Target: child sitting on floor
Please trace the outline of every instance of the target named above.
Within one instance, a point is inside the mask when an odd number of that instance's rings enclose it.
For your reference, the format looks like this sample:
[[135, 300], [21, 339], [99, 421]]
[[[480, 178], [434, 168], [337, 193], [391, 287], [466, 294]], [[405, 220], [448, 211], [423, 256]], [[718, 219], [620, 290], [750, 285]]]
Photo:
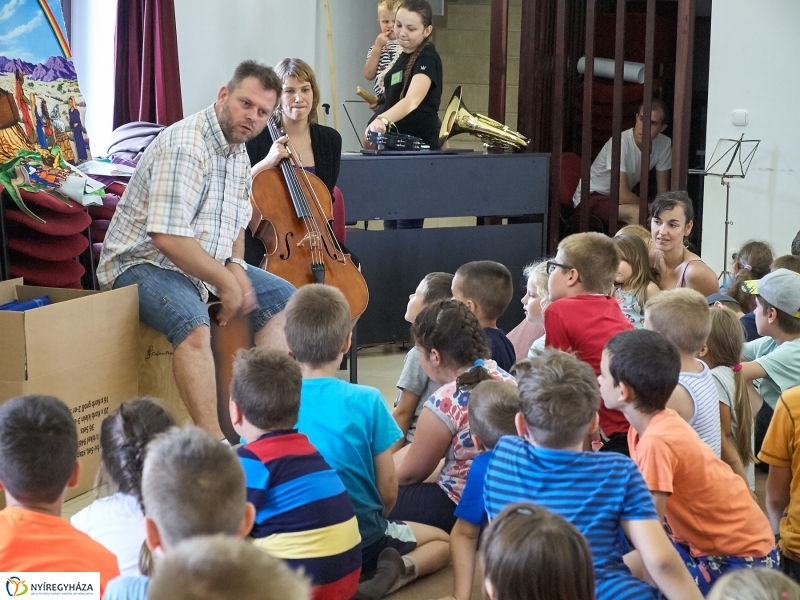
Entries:
[[708, 366], [719, 396], [719, 403], [721, 431], [721, 457], [732, 469], [735, 473], [743, 478], [751, 491], [755, 491], [753, 437], [754, 429], [754, 415], [743, 375], [741, 371], [741, 358], [744, 341], [744, 332], [739, 320], [734, 312], [726, 308], [711, 307], [710, 311], [711, 315], [711, 329], [706, 344], [699, 354], [699, 358]]
[[[439, 385], [430, 379], [420, 365], [418, 348], [412, 347], [406, 355], [397, 387], [400, 391], [392, 415], [405, 436], [396, 449], [411, 442], [414, 436], [418, 419], [426, 400], [438, 389]], [[412, 325], [420, 311], [428, 304], [451, 297], [453, 275], [441, 272], [434, 272], [425, 276], [409, 299], [404, 319]]]
[[588, 365], [567, 353], [549, 350], [542, 355], [516, 364], [521, 412], [516, 417], [516, 428], [520, 437], [508, 436], [502, 437], [493, 450], [485, 480], [485, 505], [490, 520], [494, 520], [507, 505], [519, 502], [530, 502], [557, 513], [575, 526], [586, 538], [592, 551], [597, 600], [638, 599], [657, 599], [659, 591], [634, 576], [622, 560], [629, 548], [626, 535], [653, 576], [658, 587], [669, 600], [699, 600], [701, 596], [663, 530], [644, 480], [632, 460], [616, 452], [597, 453], [583, 452], [583, 441], [598, 427], [599, 383]]
[[[603, 355], [599, 384], [604, 403], [621, 411], [630, 422], [629, 445], [631, 456], [637, 464], [652, 495], [658, 516], [668, 524], [674, 546], [703, 594], [707, 594], [714, 582], [727, 571], [761, 566], [777, 568], [777, 552], [768, 520], [750, 494], [746, 482], [721, 461], [677, 412], [666, 407], [678, 380], [682, 361], [677, 348], [664, 336], [654, 331], [637, 330], [620, 334], [610, 340]], [[625, 560], [634, 573], [646, 580], [657, 576], [633, 554]]]
[[620, 254], [620, 265], [615, 281], [615, 296], [623, 313], [635, 328], [643, 328], [644, 320], [644, 306], [647, 300], [659, 292], [659, 288], [652, 279], [647, 246], [636, 234], [620, 232], [612, 239]]
[[758, 457], [764, 464], [769, 464], [769, 471], [766, 487], [766, 504], [767, 512], [773, 532], [778, 540], [780, 551], [780, 569], [795, 581], [800, 582], [800, 457], [797, 452], [800, 443], [800, 384], [782, 393], [778, 400], [774, 414]]
[[[483, 330], [475, 315], [466, 304], [453, 300], [445, 300], [428, 306], [419, 314], [412, 329], [416, 346], [420, 349], [421, 363], [427, 374], [442, 386], [426, 402], [418, 424], [418, 440], [407, 446], [407, 452], [397, 470], [398, 479], [401, 485], [396, 506], [389, 518], [422, 522], [436, 527], [449, 533], [455, 524], [455, 509], [460, 501], [473, 458], [479, 454], [471, 438], [468, 417], [468, 405], [472, 389], [482, 381], [492, 379], [500, 380], [514, 386], [513, 378], [490, 359]], [[446, 461], [434, 483], [425, 482], [434, 472], [442, 457]]]
[[[544, 311], [550, 303], [548, 288], [548, 279], [547, 260], [543, 260], [537, 263], [532, 263], [525, 267], [523, 273], [527, 282], [525, 295], [522, 300], [527, 322], [544, 325]], [[544, 351], [546, 340], [546, 333], [534, 340], [526, 353], [526, 357], [531, 358]]]
[[474, 261], [463, 265], [456, 271], [452, 285], [452, 297], [466, 304], [476, 316], [488, 339], [492, 358], [502, 370], [509, 371], [516, 361], [516, 357], [513, 345], [502, 330], [497, 327], [497, 321], [507, 309], [513, 296], [513, 284], [511, 275], [507, 268], [499, 263], [491, 261]]
[[101, 467], [98, 482], [109, 486], [113, 493], [103, 498], [99, 498], [71, 518], [72, 525], [116, 554], [121, 576], [147, 574], [149, 570], [150, 554], [142, 548], [145, 540], [144, 513], [141, 486], [141, 478], [146, 448], [151, 439], [176, 424], [168, 413], [151, 399], [144, 397], [128, 402], [124, 402], [111, 414], [103, 420], [100, 431]]
[[679, 351], [681, 362], [679, 381], [666, 406], [675, 411], [693, 427], [703, 441], [710, 446], [717, 458], [721, 457], [721, 430], [719, 410], [720, 399], [708, 366], [696, 357], [705, 344], [711, 329], [710, 313], [706, 299], [698, 292], [689, 288], [680, 288], [662, 292], [648, 301], [645, 307], [645, 328], [663, 334]]
[[508, 506], [500, 513], [485, 532], [481, 545], [481, 554], [484, 565], [484, 586], [490, 600], [595, 600], [595, 584], [591, 552], [585, 538], [573, 525], [557, 514], [530, 503], [516, 503]]
[[360, 535], [351, 500], [339, 476], [325, 461], [306, 436], [295, 429], [300, 405], [302, 374], [296, 361], [283, 352], [261, 348], [253, 348], [239, 353], [234, 361], [230, 403], [231, 422], [236, 433], [247, 442], [236, 451], [244, 469], [248, 501], [256, 507], [256, 521], [250, 534], [256, 546], [275, 557], [285, 560], [293, 570], [302, 570], [312, 583], [312, 598], [316, 600], [349, 600], [356, 593], [361, 569]]
[[745, 344], [743, 353], [742, 370], [746, 381], [758, 381], [758, 392], [770, 409], [774, 410], [780, 394], [787, 389], [800, 384], [800, 274], [780, 267], [759, 280], [746, 281], [743, 285], [749, 293], [755, 295], [757, 306], [755, 312], [757, 330], [763, 337]]
[[78, 486], [80, 478], [80, 465], [77, 460], [78, 436], [71, 410], [57, 398], [41, 395], [28, 395], [9, 400], [0, 406], [0, 489], [4, 489], [7, 506], [0, 513], [0, 570], [18, 572], [100, 572], [100, 596], [104, 593], [108, 582], [119, 574], [117, 559], [109, 550], [72, 526], [61, 514], [66, 488]]
[[471, 597], [478, 540], [482, 527], [488, 523], [484, 502], [484, 479], [491, 453], [498, 440], [505, 435], [516, 435], [515, 418], [519, 410], [519, 399], [515, 388], [500, 381], [488, 380], [480, 383], [473, 389], [470, 397], [468, 411], [472, 441], [481, 453], [473, 459], [461, 499], [455, 511], [456, 523], [451, 533], [450, 543], [454, 574], [454, 588], [453, 597], [457, 600], [467, 600]]
[[[246, 501], [243, 469], [229, 445], [220, 442], [197, 427], [172, 428], [152, 441], [148, 446], [142, 474], [142, 493], [145, 509], [146, 543], [154, 556], [161, 559], [181, 542], [198, 536], [220, 534], [243, 537], [251, 531], [255, 515], [255, 508]], [[124, 576], [112, 580], [102, 600], [146, 600], [151, 579], [144, 576]], [[153, 568], [156, 574], [159, 566], [157, 561]]]
[[[617, 333], [633, 328], [623, 314], [616, 300], [611, 296], [620, 261], [619, 253], [611, 239], [601, 233], [579, 233], [567, 237], [560, 242], [555, 259], [547, 263], [549, 277], [548, 284], [550, 304], [544, 314], [546, 336], [545, 347], [576, 353], [577, 357], [591, 366], [597, 376], [603, 348], [606, 342]], [[600, 428], [605, 441], [602, 450], [627, 454], [627, 439], [628, 423], [621, 414], [601, 406], [599, 411]]]
[[296, 291], [287, 305], [285, 332], [288, 346], [296, 357], [303, 375], [300, 410], [297, 429], [306, 435], [328, 464], [336, 470], [352, 500], [362, 540], [362, 582], [359, 587], [359, 598], [381, 598], [395, 588], [444, 567], [449, 561], [449, 536], [439, 529], [414, 522], [393, 522], [386, 519], [396, 501], [398, 489], [391, 448], [402, 436], [379, 391], [374, 388], [349, 383], [336, 378], [342, 357], [349, 349], [352, 334], [351, 309], [339, 289], [324, 285], [307, 285]]

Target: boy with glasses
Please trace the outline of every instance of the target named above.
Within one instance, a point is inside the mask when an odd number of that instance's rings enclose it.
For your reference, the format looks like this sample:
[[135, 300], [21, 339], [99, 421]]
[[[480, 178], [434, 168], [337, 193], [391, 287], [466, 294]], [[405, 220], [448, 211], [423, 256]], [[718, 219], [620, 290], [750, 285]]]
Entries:
[[[546, 347], [575, 353], [579, 359], [589, 364], [598, 376], [604, 345], [616, 334], [633, 328], [622, 312], [616, 299], [611, 295], [620, 261], [618, 250], [611, 239], [601, 233], [580, 233], [566, 237], [559, 245], [556, 257], [548, 263], [548, 289], [551, 302], [544, 314], [545, 342]], [[603, 450], [620, 452], [627, 455], [627, 434], [629, 426], [623, 414], [600, 405], [600, 431], [604, 442]]]

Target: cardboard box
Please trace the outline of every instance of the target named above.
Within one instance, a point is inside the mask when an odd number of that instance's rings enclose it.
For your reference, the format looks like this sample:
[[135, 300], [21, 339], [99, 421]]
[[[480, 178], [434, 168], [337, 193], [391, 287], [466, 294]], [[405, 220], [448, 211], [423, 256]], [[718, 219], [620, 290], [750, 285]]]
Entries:
[[80, 484], [67, 490], [68, 499], [92, 489], [99, 462], [99, 433], [102, 420], [117, 408], [121, 402], [136, 397], [138, 387], [138, 294], [136, 286], [103, 292], [24, 286], [22, 279], [0, 282], [0, 305], [15, 300], [23, 301], [48, 295], [53, 304], [21, 313], [0, 311], [0, 404], [11, 398], [32, 393], [52, 395], [64, 401], [72, 411], [79, 437], [79, 459], [82, 469]]
[[171, 415], [179, 426], [194, 424], [179, 393], [173, 372], [173, 359], [174, 351], [172, 346], [164, 335], [149, 327], [139, 323], [139, 347], [138, 392], [140, 396], [151, 396]]

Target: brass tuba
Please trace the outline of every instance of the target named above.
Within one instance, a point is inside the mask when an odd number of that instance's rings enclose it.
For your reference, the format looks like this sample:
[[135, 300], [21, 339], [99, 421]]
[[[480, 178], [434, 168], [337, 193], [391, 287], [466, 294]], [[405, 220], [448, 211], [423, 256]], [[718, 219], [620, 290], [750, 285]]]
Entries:
[[449, 102], [442, 124], [439, 135], [439, 148], [450, 138], [463, 133], [469, 133], [483, 140], [490, 146], [500, 147], [514, 151], [520, 151], [527, 147], [528, 139], [504, 125], [486, 116], [469, 111], [462, 101], [462, 89], [459, 85], [455, 90]]

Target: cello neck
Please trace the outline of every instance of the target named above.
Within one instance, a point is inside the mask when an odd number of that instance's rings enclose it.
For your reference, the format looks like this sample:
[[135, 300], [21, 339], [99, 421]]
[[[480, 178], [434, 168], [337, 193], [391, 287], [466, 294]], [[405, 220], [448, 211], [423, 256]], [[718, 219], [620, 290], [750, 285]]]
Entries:
[[[293, 165], [289, 158], [281, 159], [280, 166], [288, 187], [297, 216], [301, 219], [308, 218], [313, 218], [308, 202], [302, 189]], [[278, 127], [274, 114], [268, 121], [268, 127], [273, 140], [277, 140], [285, 134]]]

